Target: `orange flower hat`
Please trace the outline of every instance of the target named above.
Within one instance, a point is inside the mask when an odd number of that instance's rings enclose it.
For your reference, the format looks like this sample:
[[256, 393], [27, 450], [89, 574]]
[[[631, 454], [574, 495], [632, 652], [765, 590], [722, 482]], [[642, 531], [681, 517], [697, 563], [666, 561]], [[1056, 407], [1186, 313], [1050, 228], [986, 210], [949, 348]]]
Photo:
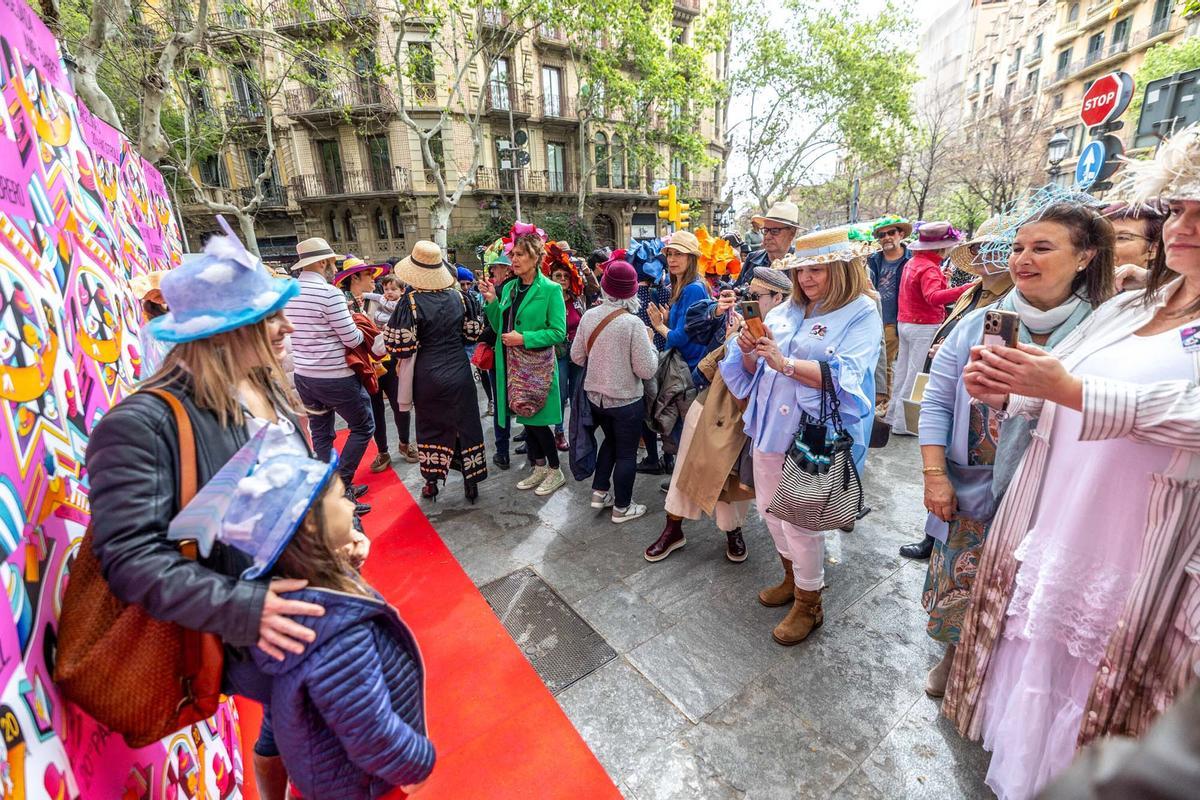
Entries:
[[564, 269], [570, 274], [570, 282], [569, 289], [574, 296], [579, 297], [583, 295], [583, 281], [577, 268], [572, 262], [568, 251], [561, 248], [557, 242], [551, 242], [546, 245], [542, 266], [542, 272], [549, 278], [555, 269]]
[[737, 277], [741, 270], [741, 262], [735, 250], [725, 239], [712, 236], [703, 225], [695, 228], [695, 234], [699, 242], [701, 253], [699, 260], [700, 274], [709, 275]]

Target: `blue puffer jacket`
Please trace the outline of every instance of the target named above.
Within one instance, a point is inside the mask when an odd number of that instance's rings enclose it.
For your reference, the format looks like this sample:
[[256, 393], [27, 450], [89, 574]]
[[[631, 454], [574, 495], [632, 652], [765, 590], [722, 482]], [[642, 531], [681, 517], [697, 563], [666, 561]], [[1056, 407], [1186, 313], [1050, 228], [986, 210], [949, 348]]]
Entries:
[[326, 614], [319, 618], [300, 617], [296, 621], [315, 630], [317, 639], [300, 655], [288, 653], [283, 661], [276, 661], [255, 647], [253, 654], [260, 669], [273, 679], [270, 703], [275, 738], [291, 781], [305, 800], [379, 798], [394, 787], [422, 782], [434, 767], [435, 751], [427, 735], [424, 716], [424, 669], [415, 640], [394, 609], [381, 600], [322, 589], [309, 588], [282, 596], [323, 605]]

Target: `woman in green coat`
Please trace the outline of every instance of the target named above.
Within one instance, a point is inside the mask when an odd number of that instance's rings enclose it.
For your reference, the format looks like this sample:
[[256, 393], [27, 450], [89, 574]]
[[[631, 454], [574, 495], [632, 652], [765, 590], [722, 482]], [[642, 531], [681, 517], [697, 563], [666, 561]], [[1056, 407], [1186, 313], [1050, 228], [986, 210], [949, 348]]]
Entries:
[[[505, 364], [505, 352], [516, 347], [537, 351], [566, 341], [566, 311], [561, 288], [540, 271], [544, 250], [544, 239], [534, 232], [524, 232], [515, 236], [510, 255], [513, 273], [517, 279], [507, 282], [498, 296], [495, 286], [488, 280], [480, 281], [480, 289], [486, 303], [485, 312], [492, 328], [500, 333], [499, 344], [495, 352], [497, 383], [496, 412], [500, 425], [505, 424], [510, 412], [508, 405], [508, 377]], [[549, 495], [565, 484], [565, 477], [561, 469], [552, 427], [562, 422], [562, 410], [557, 370], [552, 368], [548, 394], [540, 409], [533, 416], [516, 418], [525, 428], [528, 453], [534, 465], [532, 473], [517, 484], [518, 490], [534, 489], [538, 496]]]

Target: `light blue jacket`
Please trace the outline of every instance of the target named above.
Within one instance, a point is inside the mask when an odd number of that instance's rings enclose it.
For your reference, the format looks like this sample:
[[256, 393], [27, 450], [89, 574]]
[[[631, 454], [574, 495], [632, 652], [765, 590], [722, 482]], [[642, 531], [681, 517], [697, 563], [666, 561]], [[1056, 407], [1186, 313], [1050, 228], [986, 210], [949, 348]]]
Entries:
[[[828, 361], [839, 400], [842, 423], [854, 440], [853, 456], [861, 474], [874, 417], [875, 371], [882, 338], [882, 323], [875, 299], [864, 294], [836, 311], [806, 316], [804, 309], [792, 302], [786, 302], [771, 310], [764, 320], [786, 358]], [[736, 397], [749, 400], [744, 416], [745, 431], [759, 450], [772, 453], [787, 453], [806, 411], [814, 419], [819, 418], [822, 391], [776, 372], [760, 359], [753, 375], [745, 370], [740, 349], [732, 345], [720, 366], [726, 384]]]

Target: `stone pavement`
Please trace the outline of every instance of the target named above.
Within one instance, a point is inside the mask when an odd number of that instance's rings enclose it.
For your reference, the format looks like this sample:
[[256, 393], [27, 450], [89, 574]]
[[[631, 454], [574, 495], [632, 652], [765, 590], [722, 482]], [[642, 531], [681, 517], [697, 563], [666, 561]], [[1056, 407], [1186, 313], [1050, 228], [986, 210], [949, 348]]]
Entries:
[[[634, 800], [752, 800], [993, 797], [983, 783], [988, 758], [979, 745], [961, 739], [922, 690], [926, 673], [941, 653], [924, 632], [925, 616], [919, 604], [926, 564], [905, 562], [896, 551], [924, 525], [916, 439], [894, 437], [888, 448], [870, 453], [865, 481], [871, 513], [852, 534], [828, 534], [824, 626], [798, 647], [783, 648], [769, 634], [787, 610], [762, 608], [754, 593], [779, 579], [782, 569], [765, 527], [753, 511], [745, 533], [750, 558], [738, 565], [724, 559], [724, 537], [707, 521], [687, 524], [688, 545], [657, 565], [644, 561], [642, 551], [662, 530], [664, 497], [657, 476], [639, 476], [634, 498], [652, 509], [645, 518], [618, 526], [588, 505], [590, 485], [573, 482], [545, 500], [515, 489], [525, 457], [514, 455], [511, 471], [491, 470], [476, 507], [465, 503], [458, 477], [452, 477], [435, 504], [422, 504], [431, 522], [478, 587], [523, 567], [530, 566], [617, 650], [617, 658], [563, 691], [557, 699], [627, 798]], [[396, 469], [415, 497], [422, 483], [416, 467], [401, 463]], [[485, 421], [491, 457], [491, 419]]]

